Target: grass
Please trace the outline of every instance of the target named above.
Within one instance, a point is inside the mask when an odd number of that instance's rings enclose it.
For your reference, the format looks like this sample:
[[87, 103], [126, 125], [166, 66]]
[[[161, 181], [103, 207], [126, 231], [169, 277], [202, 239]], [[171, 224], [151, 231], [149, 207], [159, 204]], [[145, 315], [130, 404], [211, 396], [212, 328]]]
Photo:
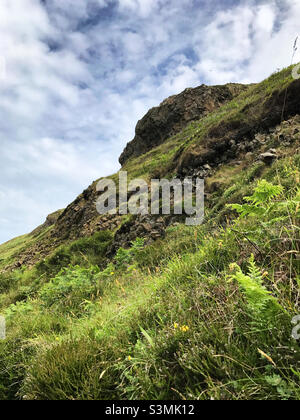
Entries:
[[[205, 225], [193, 228], [180, 225], [169, 228], [166, 238], [146, 248], [137, 243], [133, 245], [134, 252], [121, 253], [104, 269], [72, 267], [62, 271], [48, 283], [41, 282], [37, 294], [16, 305], [10, 305], [6, 311], [8, 326], [8, 339], [0, 344], [0, 378], [2, 398], [45, 399], [241, 399], [299, 399], [299, 354], [296, 341], [291, 338], [291, 319], [299, 311], [296, 279], [298, 271], [297, 260], [291, 250], [299, 252], [297, 237], [297, 207], [299, 203], [299, 190], [297, 186], [298, 156], [279, 162], [265, 172], [265, 178], [271, 178], [275, 171], [282, 187], [282, 193], [269, 202], [277, 205], [258, 217], [236, 218], [224, 229], [213, 218]], [[252, 307], [247, 286], [257, 284], [256, 296], [260, 296], [260, 287], [272, 294], [263, 293], [262, 306]], [[269, 297], [278, 310], [270, 317], [266, 316], [264, 299]], [[274, 221], [276, 228], [263, 230], [264, 224]], [[247, 187], [253, 192], [258, 184], [255, 178]], [[293, 175], [287, 180], [285, 176], [287, 166]]]
[[238, 96], [220, 108], [197, 121], [191, 123], [179, 133], [169, 139], [161, 145], [153, 149], [147, 153], [137, 158], [132, 158], [126, 163], [122, 169], [128, 171], [130, 179], [141, 177], [149, 180], [153, 177], [163, 175], [171, 178], [174, 159], [179, 150], [181, 155], [190, 148], [196, 148], [202, 145], [206, 137], [211, 130], [219, 126], [226, 125], [235, 122], [248, 124], [251, 119], [258, 121], [264, 109], [264, 105], [275, 91], [284, 92], [293, 81], [291, 74], [292, 67], [290, 67], [274, 74], [259, 84], [250, 85], [248, 90], [244, 91]]
[[[195, 228], [177, 224], [167, 228], [166, 237], [148, 246], [138, 239], [127, 250], [120, 248], [113, 260], [106, 257], [113, 235], [105, 231], [64, 244], [32, 268], [25, 268], [0, 274], [0, 311], [7, 319], [7, 339], [0, 342], [0, 399], [46, 400], [147, 399], [300, 400], [300, 363], [299, 342], [292, 338], [292, 318], [299, 313], [299, 178], [300, 162], [298, 145], [282, 149], [283, 157], [271, 166], [255, 163], [236, 166], [224, 165], [217, 169], [207, 186], [216, 181], [222, 186], [208, 195], [204, 224]], [[289, 68], [254, 86], [217, 112], [191, 125], [162, 145], [143, 156], [130, 161], [125, 166], [131, 177], [145, 175], [149, 177], [161, 168], [170, 176], [168, 170], [179, 148], [198, 147], [212, 128], [232, 120], [244, 118], [244, 106], [266, 101], [276, 89], [283, 90], [290, 81]], [[2, 262], [7, 264], [35, 239], [29, 235], [0, 246]]]

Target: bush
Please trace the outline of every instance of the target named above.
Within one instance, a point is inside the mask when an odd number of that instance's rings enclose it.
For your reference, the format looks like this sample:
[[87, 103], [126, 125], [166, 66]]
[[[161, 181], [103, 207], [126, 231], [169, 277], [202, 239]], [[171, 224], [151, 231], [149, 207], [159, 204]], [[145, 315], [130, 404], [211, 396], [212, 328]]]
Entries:
[[101, 292], [97, 278], [97, 274], [100, 274], [100, 269], [94, 266], [87, 269], [77, 266], [73, 267], [71, 266], [61, 270], [49, 283], [43, 286], [39, 293], [39, 297], [43, 303], [45, 307], [51, 308], [77, 316], [84, 312], [84, 307], [88, 299], [91, 300], [100, 295]]
[[104, 231], [96, 233], [90, 237], [80, 239], [67, 246], [67, 245], [62, 246], [52, 255], [37, 264], [37, 271], [39, 276], [44, 274], [49, 277], [53, 277], [63, 268], [71, 264], [74, 265], [81, 265], [85, 266], [94, 265], [104, 266], [106, 261], [105, 255], [112, 238], [112, 233], [107, 231]]

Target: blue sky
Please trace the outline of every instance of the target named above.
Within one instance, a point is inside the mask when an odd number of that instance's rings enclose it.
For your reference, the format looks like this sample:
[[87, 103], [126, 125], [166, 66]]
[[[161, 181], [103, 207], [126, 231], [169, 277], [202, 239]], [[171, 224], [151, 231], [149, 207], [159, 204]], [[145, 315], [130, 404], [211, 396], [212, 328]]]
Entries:
[[[30, 231], [42, 222], [49, 213], [67, 205], [94, 180], [110, 174], [119, 169], [118, 158], [126, 143], [133, 138], [136, 123], [150, 107], [157, 105], [164, 99], [185, 89], [202, 84], [221, 84], [229, 82], [255, 82], [261, 80], [276, 70], [290, 64], [293, 41], [300, 31], [300, 2], [296, 0], [265, 1], [243, 0], [238, 1], [192, 0], [0, 0], [0, 133], [1, 143], [0, 166], [0, 242]], [[299, 54], [294, 61], [300, 61]]]

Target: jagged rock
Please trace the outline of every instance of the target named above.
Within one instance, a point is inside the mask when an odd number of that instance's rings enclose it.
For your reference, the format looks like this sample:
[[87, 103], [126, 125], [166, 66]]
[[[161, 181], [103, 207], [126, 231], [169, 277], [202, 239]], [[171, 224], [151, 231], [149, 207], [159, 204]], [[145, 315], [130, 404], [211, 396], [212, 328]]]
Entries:
[[255, 139], [256, 140], [260, 143], [265, 143], [265, 136], [263, 136], [263, 135], [259, 133], [260, 134], [256, 134]]
[[[291, 82], [285, 110], [285, 118], [291, 118], [287, 123], [281, 124], [285, 91], [275, 91], [261, 104], [253, 103], [243, 109], [243, 118], [221, 120], [218, 124], [214, 124], [200, 139], [196, 137], [200, 134], [195, 130], [192, 137], [197, 139], [194, 143], [187, 137], [187, 144], [179, 145], [171, 163], [176, 178], [181, 178], [186, 176], [206, 178], [210, 177], [217, 167], [222, 168], [223, 164], [247, 166], [245, 161], [253, 155], [253, 161], [259, 157], [265, 164], [270, 164], [280, 156], [284, 156], [283, 146], [290, 146], [292, 142], [299, 142], [300, 122], [300, 81]], [[46, 227], [50, 227], [42, 238], [38, 239], [17, 254], [14, 264], [21, 264], [29, 267], [53, 252], [58, 246], [102, 230], [114, 230], [121, 226], [115, 236], [113, 246], [115, 251], [121, 246], [130, 246], [130, 241], [138, 237], [144, 237], [148, 243], [164, 235], [165, 228], [181, 219], [172, 215], [161, 219], [150, 216], [140, 216], [123, 225], [121, 216], [115, 215], [98, 215], [95, 203], [98, 197], [95, 182], [62, 212], [48, 216], [44, 226], [33, 231], [36, 236]], [[242, 89], [248, 89], [244, 85], [228, 85], [224, 87], [213, 87], [201, 86], [195, 89], [189, 89], [180, 94], [167, 99], [157, 108], [152, 109], [138, 124], [134, 141], [129, 144], [123, 153], [122, 161], [124, 162], [132, 156], [137, 156], [164, 142], [173, 134], [177, 133], [191, 121], [199, 119], [226, 102]], [[208, 192], [222, 191], [224, 184], [208, 180]], [[160, 168], [154, 168], [158, 175], [154, 178], [161, 178]], [[278, 147], [278, 151], [270, 149], [267, 147]], [[147, 225], [145, 230], [142, 224]]]
[[152, 228], [152, 225], [149, 223], [146, 223], [142, 224], [142, 228], [145, 230], [143, 231], [150, 232]]
[[55, 225], [55, 224], [59, 218], [63, 211], [64, 210], [59, 210], [55, 212], [48, 215], [45, 222], [30, 233], [33, 235], [38, 235], [46, 228]]
[[234, 84], [230, 84], [223, 86], [210, 86], [203, 85], [193, 89], [187, 89], [178, 95], [171, 96], [160, 104], [160, 106], [151, 109], [137, 124], [135, 137], [126, 147], [119, 159], [120, 162], [123, 166], [129, 158], [143, 154], [162, 143], [169, 138], [179, 132], [190, 122], [206, 115], [232, 99], [244, 90], [248, 88], [246, 85]]
[[155, 230], [156, 231], [152, 231], [151, 234], [151, 238], [156, 239], [158, 239], [162, 237], [162, 232]]

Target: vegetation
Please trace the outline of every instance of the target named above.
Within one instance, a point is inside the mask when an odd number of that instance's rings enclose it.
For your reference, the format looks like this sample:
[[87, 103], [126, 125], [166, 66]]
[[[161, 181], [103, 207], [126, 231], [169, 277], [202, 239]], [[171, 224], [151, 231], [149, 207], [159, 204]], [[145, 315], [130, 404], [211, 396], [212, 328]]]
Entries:
[[[0, 274], [0, 311], [7, 319], [7, 339], [0, 342], [0, 399], [70, 399], [229, 399], [300, 400], [300, 363], [299, 342], [292, 338], [292, 318], [300, 313], [299, 288], [299, 199], [300, 157], [292, 146], [282, 158], [269, 167], [261, 163], [231, 167], [222, 164], [209, 182], [219, 181], [221, 187], [208, 196], [204, 225], [194, 227], [177, 224], [167, 228], [166, 237], [147, 246], [141, 238], [134, 240], [129, 249], [120, 248], [114, 258], [108, 259], [107, 252], [112, 240], [112, 234], [104, 232], [63, 245], [51, 255], [34, 266]], [[262, 93], [265, 99], [280, 85], [283, 89], [290, 80], [286, 69], [259, 85], [252, 86], [250, 90], [200, 123], [194, 123], [168, 143], [127, 164], [132, 176], [157, 169], [165, 155], [165, 164], [179, 145], [200, 141], [204, 132], [228, 118], [244, 118], [240, 109], [259, 98]], [[12, 257], [14, 244], [18, 248], [29, 244], [19, 239], [0, 247], [8, 262]], [[33, 240], [26, 235], [25, 241]]]
[[[299, 252], [298, 230], [299, 186], [298, 158], [294, 157], [276, 164], [267, 170], [266, 179], [276, 170], [278, 183], [274, 184], [266, 180], [254, 180], [248, 188], [253, 191], [243, 204], [229, 206], [240, 215], [235, 216], [224, 230], [212, 217], [203, 227], [191, 228], [181, 225], [169, 228], [166, 239], [145, 248], [141, 240], [135, 241], [130, 250], [119, 250], [114, 260], [101, 270], [91, 264], [88, 268], [73, 266], [65, 267], [47, 283], [41, 275], [36, 292], [4, 309], [8, 325], [8, 336], [6, 341], [0, 343], [0, 397], [5, 398], [46, 399], [160, 398], [283, 399], [300, 399], [299, 376], [300, 364], [296, 341], [291, 338], [291, 320], [298, 311], [299, 272], [297, 256]], [[24, 277], [12, 274], [15, 290]], [[7, 290], [7, 279], [1, 277], [1, 287]], [[291, 174], [287, 182], [285, 175], [287, 168]]]

